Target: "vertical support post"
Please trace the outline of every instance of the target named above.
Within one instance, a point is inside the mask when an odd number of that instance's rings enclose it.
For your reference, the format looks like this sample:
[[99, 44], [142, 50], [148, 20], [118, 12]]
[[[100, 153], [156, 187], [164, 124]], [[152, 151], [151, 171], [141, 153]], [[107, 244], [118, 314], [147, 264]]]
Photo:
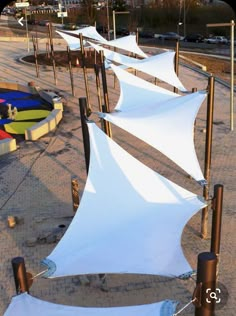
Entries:
[[110, 40], [110, 24], [109, 9], [109, 0], [106, 0], [106, 6], [107, 20], [107, 27], [108, 41]]
[[89, 134], [88, 129], [86, 121], [87, 119], [86, 114], [87, 102], [86, 98], [79, 98], [80, 115], [81, 121], [82, 130], [84, 149], [85, 156], [86, 170], [88, 174], [89, 168], [90, 153], [90, 149]]
[[94, 66], [95, 75], [96, 79], [96, 84], [98, 99], [99, 111], [102, 112], [102, 104], [101, 91], [101, 87], [99, 75], [99, 67], [96, 63]]
[[24, 9], [25, 15], [25, 19], [26, 29], [26, 33], [27, 47], [27, 51], [29, 52], [30, 51], [29, 42], [29, 33], [28, 26], [27, 13], [27, 9], [26, 8]]
[[68, 59], [68, 63], [70, 78], [72, 93], [73, 96], [75, 96], [74, 86], [74, 82], [72, 68], [72, 64], [70, 50], [68, 46], [67, 47], [67, 53]]
[[36, 41], [34, 36], [32, 36], [32, 40], [34, 52], [35, 63], [36, 75], [38, 79], [39, 77], [39, 71], [38, 60], [37, 55], [38, 57], [37, 52], [37, 48]]
[[[104, 62], [104, 57], [102, 49], [100, 52], [101, 65], [101, 69], [102, 81], [103, 87], [104, 103], [103, 112], [109, 113], [110, 112], [109, 101], [107, 85], [106, 74]], [[104, 122], [106, 133], [109, 137], [112, 137], [111, 126], [110, 127], [110, 122], [104, 120]]]
[[51, 49], [51, 56], [53, 67], [54, 77], [54, 81], [55, 85], [57, 85], [57, 81], [56, 66], [55, 60], [54, 49], [53, 45], [52, 32], [52, 26], [51, 21], [48, 26], [49, 33], [49, 37]]
[[200, 287], [200, 291], [199, 299], [195, 305], [195, 316], [214, 316], [215, 306], [215, 299], [211, 298], [211, 293], [216, 291], [216, 267], [217, 259], [215, 254], [211, 252], [205, 252], [198, 255], [197, 276], [196, 287]]
[[116, 37], [116, 24], [115, 13], [116, 15], [115, 10], [112, 11], [113, 15], [113, 30], [114, 38], [113, 38], [115, 41]]
[[[179, 71], [179, 40], [176, 40], [176, 46], [175, 61], [175, 72], [178, 77]], [[178, 93], [178, 90], [175, 86], [174, 88], [174, 92], [177, 93]]]
[[80, 200], [79, 197], [79, 191], [78, 178], [76, 176], [72, 176], [71, 181], [72, 200], [73, 204], [73, 210], [75, 214], [77, 210], [79, 205]]
[[27, 279], [27, 275], [25, 266], [25, 262], [23, 257], [16, 257], [11, 260], [13, 270], [15, 285], [16, 289], [16, 293], [18, 294], [26, 292], [30, 293], [29, 292], [29, 288]]
[[[203, 189], [203, 195], [206, 201], [207, 200], [209, 199], [210, 175], [211, 161], [212, 144], [213, 124], [213, 120], [214, 98], [214, 77], [210, 75], [208, 82], [208, 89], [207, 110], [206, 132], [205, 153], [204, 175], [204, 176], [207, 182]], [[208, 206], [202, 210], [201, 227], [201, 237], [204, 239], [208, 238], [207, 237], [208, 231]]]
[[79, 34], [80, 38], [80, 45], [81, 49], [82, 63], [84, 78], [85, 87], [87, 100], [87, 107], [88, 111], [87, 112], [87, 116], [89, 116], [91, 112], [90, 97], [88, 81], [87, 70], [85, 63], [85, 52], [83, 42], [83, 37], [82, 33]]
[[221, 231], [222, 218], [223, 202], [223, 191], [224, 187], [220, 184], [216, 184], [214, 187], [214, 195], [212, 209], [213, 209], [212, 222], [211, 243], [211, 252], [215, 253], [215, 254], [217, 258], [217, 274], [218, 276], [218, 271], [219, 255], [220, 251]]
[[235, 25], [234, 20], [231, 20], [231, 69], [230, 86], [231, 86], [230, 93], [230, 128], [232, 132], [234, 129], [234, 27]]
[[[195, 136], [196, 124], [196, 120], [195, 118], [194, 125], [194, 130], [193, 131], [194, 139], [195, 141]], [[197, 92], [197, 88], [195, 87], [196, 88], [192, 88], [192, 93], [193, 93]]]

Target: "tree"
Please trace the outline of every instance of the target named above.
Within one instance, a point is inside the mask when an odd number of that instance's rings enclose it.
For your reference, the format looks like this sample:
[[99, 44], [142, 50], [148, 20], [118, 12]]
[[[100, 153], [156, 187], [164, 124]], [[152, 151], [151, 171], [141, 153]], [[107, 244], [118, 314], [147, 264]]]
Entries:
[[96, 10], [94, 4], [94, 0], [83, 0], [81, 3], [81, 7], [83, 12], [87, 19], [87, 23], [92, 25], [93, 23], [94, 25], [96, 14]]

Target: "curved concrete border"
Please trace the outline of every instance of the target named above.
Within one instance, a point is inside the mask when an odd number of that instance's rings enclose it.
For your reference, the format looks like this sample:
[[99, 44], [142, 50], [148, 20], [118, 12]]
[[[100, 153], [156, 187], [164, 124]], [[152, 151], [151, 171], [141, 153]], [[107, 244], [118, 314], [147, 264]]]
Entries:
[[2, 155], [16, 150], [17, 148], [16, 143], [16, 139], [12, 138], [5, 138], [7, 139], [0, 140], [0, 155]]
[[19, 91], [28, 93], [33, 94], [38, 94], [34, 86], [30, 85], [30, 83], [28, 83], [28, 86], [25, 86], [17, 83], [11, 82], [0, 82], [0, 88], [5, 89], [14, 90], [14, 91], [18, 90]]
[[62, 118], [62, 110], [58, 109], [54, 109], [48, 117], [29, 128], [25, 131], [25, 140], [29, 140], [34, 141], [38, 139], [44, 135], [55, 129], [61, 120]]

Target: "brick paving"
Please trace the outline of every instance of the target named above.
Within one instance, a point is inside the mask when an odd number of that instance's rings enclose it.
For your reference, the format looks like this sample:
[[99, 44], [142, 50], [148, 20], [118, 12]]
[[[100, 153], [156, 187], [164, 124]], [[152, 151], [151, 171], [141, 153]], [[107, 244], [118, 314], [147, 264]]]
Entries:
[[[85, 97], [83, 74], [78, 68], [74, 73], [76, 98], [71, 96], [68, 70], [60, 68], [58, 72], [58, 84], [55, 88], [51, 67], [41, 68], [40, 78], [36, 79], [34, 67], [19, 62], [18, 58], [26, 53], [26, 43], [2, 43], [0, 51], [0, 80], [15, 81], [22, 84], [33, 81], [42, 88], [53, 89], [63, 94], [65, 103], [63, 120], [55, 131], [43, 137], [36, 142], [20, 142], [18, 151], [0, 157], [0, 288], [0, 314], [2, 315], [15, 292], [11, 264], [11, 258], [22, 255], [25, 259], [27, 270], [34, 275], [41, 271], [40, 260], [50, 253], [56, 244], [37, 244], [30, 248], [27, 243], [40, 236], [46, 236], [63, 223], [67, 228], [73, 216], [71, 193], [71, 176], [76, 175], [79, 181], [80, 194], [82, 194], [86, 176], [78, 101], [78, 97]], [[78, 276], [48, 280], [41, 278], [36, 278], [30, 290], [31, 294], [45, 300], [62, 304], [88, 306], [119, 306], [149, 303], [169, 298], [180, 301], [179, 308], [190, 301], [196, 282], [191, 279], [186, 281], [146, 275], [108, 275], [107, 280], [108, 291], [101, 291], [99, 281], [95, 276], [90, 276], [90, 286], [82, 285]], [[229, 107], [230, 90], [217, 83], [215, 87], [215, 99], [212, 164], [210, 193], [216, 183], [224, 184], [224, 205], [219, 273], [219, 280], [228, 288], [229, 296], [227, 304], [216, 312], [217, 316], [235, 316], [236, 285], [235, 268], [236, 259], [235, 244], [236, 240], [235, 204], [236, 197], [235, 172], [236, 151], [235, 140], [235, 132], [230, 132]], [[159, 153], [134, 137], [113, 126], [113, 138], [124, 148], [144, 163], [171, 180], [193, 192], [201, 195], [202, 189], [180, 169]], [[210, 250], [210, 239], [203, 240], [199, 237], [201, 214], [200, 212], [187, 223], [182, 236], [183, 250], [192, 267], [196, 269], [197, 255], [201, 252]], [[206, 111], [206, 101], [198, 112], [195, 134], [196, 149], [202, 168], [204, 163], [204, 154]], [[207, 85], [207, 78], [188, 69], [180, 67], [180, 79], [190, 91], [193, 87], [204, 89]], [[119, 94], [119, 84], [114, 88], [113, 74], [107, 74], [110, 101], [113, 108]], [[92, 108], [96, 111], [98, 106], [94, 73], [89, 71], [89, 82]], [[23, 220], [13, 229], [7, 228], [7, 215], [17, 216]], [[189, 306], [181, 315], [194, 315], [194, 306]], [[209, 217], [209, 233], [211, 225], [211, 211]], [[99, 123], [96, 116], [92, 114], [92, 119]], [[55, 47], [62, 49], [62, 45]]]

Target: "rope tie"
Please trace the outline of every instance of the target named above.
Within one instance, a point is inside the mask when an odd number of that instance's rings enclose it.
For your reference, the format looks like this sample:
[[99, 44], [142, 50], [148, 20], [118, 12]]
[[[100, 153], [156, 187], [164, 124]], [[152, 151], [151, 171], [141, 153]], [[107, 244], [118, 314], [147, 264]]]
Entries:
[[38, 277], [42, 275], [43, 274], [49, 270], [47, 269], [43, 271], [42, 271], [37, 274], [33, 276], [32, 276], [31, 280], [33, 280]]
[[176, 313], [172, 315], [174, 316], [177, 316], [179, 314], [185, 309], [192, 303], [196, 300], [198, 299], [196, 297], [193, 299], [182, 308]]

